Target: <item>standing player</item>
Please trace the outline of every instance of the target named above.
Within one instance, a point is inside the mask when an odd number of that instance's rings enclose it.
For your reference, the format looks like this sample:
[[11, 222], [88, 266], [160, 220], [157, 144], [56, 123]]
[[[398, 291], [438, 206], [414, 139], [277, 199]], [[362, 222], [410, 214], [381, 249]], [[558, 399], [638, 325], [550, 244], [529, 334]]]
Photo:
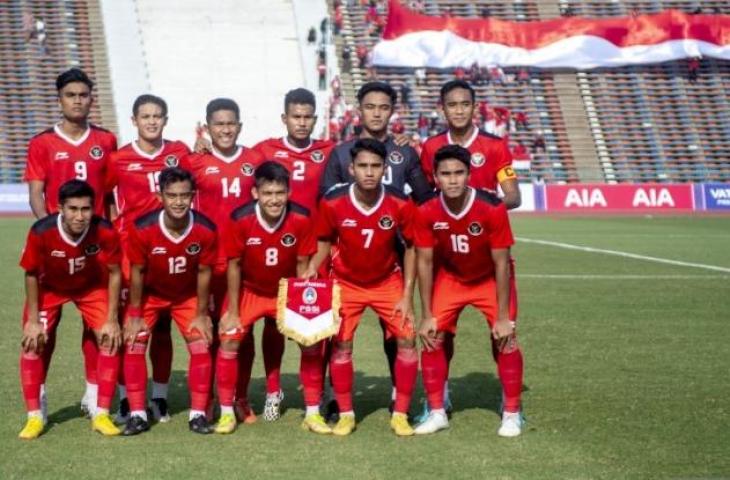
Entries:
[[[411, 194], [416, 202], [424, 201], [431, 193], [432, 189], [421, 168], [417, 152], [409, 145], [400, 145], [388, 133], [389, 121], [395, 110], [397, 95], [395, 91], [387, 82], [368, 82], [361, 87], [357, 94], [359, 112], [363, 128], [360, 138], [370, 138], [383, 142], [386, 148], [386, 168], [383, 178], [383, 183], [405, 194]], [[357, 139], [353, 139], [337, 146], [330, 156], [321, 186], [321, 192], [324, 193], [337, 184], [353, 182], [349, 169], [352, 160], [350, 152]], [[392, 385], [392, 400], [395, 401], [395, 389], [394, 368], [397, 351], [397, 343], [394, 338], [388, 336], [385, 322], [382, 318], [380, 323], [384, 334], [383, 346], [388, 360]]]
[[205, 216], [191, 209], [196, 186], [191, 173], [174, 167], [163, 170], [159, 176], [160, 198], [163, 207], [138, 218], [131, 227], [128, 254], [131, 267], [130, 297], [124, 325], [124, 339], [126, 343], [123, 366], [130, 409], [130, 417], [123, 431], [123, 435], [136, 435], [149, 429], [145, 404], [147, 380], [147, 368], [145, 354], [150, 333], [162, 311], [168, 310], [186, 341], [189, 353], [188, 382], [191, 400], [188, 428], [195, 433], [207, 434], [214, 432], [205, 415], [210, 393], [212, 363], [209, 348], [212, 338], [212, 325], [208, 313], [209, 289], [211, 274], [217, 255], [217, 235], [215, 225]]
[[353, 370], [352, 351], [354, 335], [364, 310], [369, 306], [385, 321], [388, 332], [398, 340], [398, 350], [395, 365], [396, 399], [390, 425], [398, 436], [413, 435], [413, 430], [406, 419], [418, 366], [418, 360], [414, 339], [412, 299], [415, 275], [415, 259], [412, 244], [407, 247], [404, 258], [404, 274], [399, 266], [396, 245], [400, 234], [409, 242], [413, 205], [403, 193], [382, 184], [385, 167], [386, 148], [382, 143], [373, 139], [359, 139], [352, 147], [350, 173], [356, 181], [331, 190], [321, 201], [317, 225], [318, 251], [310, 263], [305, 278], [314, 278], [321, 263], [329, 254], [332, 245], [337, 245], [338, 253], [333, 260], [334, 276], [341, 286], [341, 327], [335, 338], [330, 364], [333, 387], [340, 411], [340, 419], [331, 432], [336, 435], [348, 435], [356, 428], [352, 402]]
[[[232, 433], [236, 425], [232, 404], [237, 374], [240, 384], [248, 385], [251, 369], [238, 372], [237, 354], [241, 340], [261, 317], [275, 317], [277, 309], [279, 281], [283, 278], [302, 276], [312, 255], [316, 250], [308, 209], [289, 201], [289, 173], [285, 167], [273, 161], [266, 161], [257, 168], [255, 174], [256, 184], [253, 190], [254, 201], [235, 210], [231, 216], [231, 224], [226, 236], [228, 261], [228, 309], [220, 324], [221, 347], [218, 352], [216, 364], [216, 379], [221, 408], [221, 417], [216, 428], [217, 433]], [[300, 373], [307, 411], [303, 425], [320, 433], [329, 433], [330, 429], [319, 414], [318, 406], [322, 380], [321, 345], [302, 349]], [[267, 371], [267, 397], [280, 395], [278, 372]], [[278, 403], [273, 413], [279, 418]], [[239, 395], [247, 394], [239, 391]]]
[[[107, 192], [113, 190], [116, 201], [116, 217], [113, 222], [120, 233], [123, 252], [128, 252], [129, 231], [135, 219], [161, 207], [159, 196], [159, 177], [163, 169], [178, 166], [183, 158], [190, 153], [188, 147], [180, 141], [168, 141], [162, 138], [168, 117], [167, 103], [160, 97], [145, 94], [138, 97], [134, 102], [132, 121], [138, 132], [138, 138], [120, 149], [111, 156], [106, 179]], [[170, 321], [168, 316], [164, 316], [156, 325], [151, 343], [150, 354], [153, 371], [153, 386], [150, 407], [156, 420], [164, 422], [169, 420], [166, 398], [172, 363], [172, 342], [170, 334]], [[120, 384], [120, 422], [126, 422], [129, 411], [125, 388]], [[123, 272], [125, 287], [129, 284], [129, 270], [128, 259], [123, 260]]]
[[[73, 68], [60, 74], [56, 80], [59, 106], [62, 114], [62, 121], [32, 138], [28, 148], [28, 158], [24, 178], [28, 182], [30, 205], [34, 216], [39, 219], [58, 210], [57, 198], [60, 186], [68, 180], [76, 179], [88, 182], [96, 193], [95, 214], [103, 215], [105, 208], [103, 182], [109, 156], [117, 147], [117, 140], [113, 133], [89, 123], [88, 119], [93, 101], [92, 91], [94, 83], [81, 69]], [[93, 331], [85, 328], [82, 340], [86, 377], [86, 389], [81, 402], [82, 411], [91, 416], [91, 407], [96, 403], [97, 383], [96, 375], [98, 350]], [[55, 337], [51, 336], [44, 350], [45, 372], [48, 368], [55, 344]]]
[[424, 345], [421, 359], [423, 380], [431, 411], [426, 420], [415, 429], [415, 434], [429, 434], [448, 427], [448, 419], [444, 409], [444, 384], [447, 377], [448, 367], [444, 344], [445, 334], [454, 335], [459, 315], [466, 306], [472, 305], [483, 313], [490, 326], [493, 340], [497, 343], [497, 365], [504, 398], [502, 422], [497, 434], [507, 437], [518, 436], [521, 432], [520, 398], [522, 383], [523, 359], [515, 337], [514, 323], [510, 314], [510, 286], [509, 249], [514, 242], [505, 206], [494, 194], [468, 187], [471, 152], [456, 144], [439, 149], [435, 156], [435, 177], [441, 193], [418, 208], [415, 232], [419, 285], [422, 301], [422, 320], [418, 332]]
[[95, 193], [89, 184], [80, 180], [70, 180], [59, 187], [57, 212], [35, 222], [29, 233], [20, 264], [25, 271], [26, 302], [23, 317], [23, 336], [20, 363], [21, 380], [28, 416], [27, 423], [19, 435], [21, 439], [34, 439], [42, 433], [46, 419], [41, 409], [41, 387], [47, 372], [42, 356], [48, 338], [55, 334], [63, 304], [73, 302], [80, 311], [84, 322], [94, 333], [101, 348], [97, 364], [98, 391], [91, 428], [105, 435], [119, 435], [119, 431], [108, 413], [114, 393], [119, 365], [117, 350], [121, 342], [117, 311], [121, 280], [119, 263], [121, 259], [118, 236], [109, 222], [93, 214]]
[[[502, 201], [507, 209], [519, 208], [521, 201], [518, 180], [512, 167], [512, 157], [506, 140], [479, 130], [473, 123], [474, 112], [476, 108], [476, 93], [470, 84], [463, 80], [452, 80], [444, 84], [440, 91], [440, 99], [444, 116], [447, 122], [447, 130], [428, 139], [423, 146], [421, 156], [421, 165], [430, 182], [434, 183], [434, 158], [437, 151], [445, 145], [459, 145], [470, 151], [470, 170], [469, 185], [474, 188], [496, 193], [498, 185], [504, 194]], [[510, 258], [511, 277], [511, 303], [516, 316], [517, 292], [514, 273], [514, 262]], [[453, 338], [447, 334], [445, 348], [449, 362], [453, 354]], [[451, 408], [447, 381], [445, 392], [447, 411]], [[496, 361], [497, 349], [493, 341], [493, 353]], [[428, 413], [424, 412], [423, 417]]]
[[[254, 170], [265, 158], [257, 151], [241, 146], [236, 143], [241, 130], [240, 110], [238, 104], [231, 99], [219, 98], [209, 102], [206, 108], [206, 123], [205, 128], [211, 139], [210, 152], [194, 153], [184, 159], [184, 166], [193, 173], [197, 186], [196, 209], [213, 220], [219, 231], [223, 231], [232, 212], [237, 208], [251, 201], [251, 190], [254, 184]], [[216, 331], [227, 289], [226, 282], [227, 261], [223, 240], [219, 244], [218, 259], [215, 266], [211, 283], [211, 314], [214, 327], [214, 342], [211, 349], [214, 358], [218, 341]], [[256, 419], [245, 394], [247, 384], [240, 386], [236, 404], [239, 417], [247, 423], [253, 423]], [[251, 369], [254, 357], [254, 347], [252, 333], [242, 341], [239, 360], [242, 372]], [[281, 363], [281, 357], [284, 343], [275, 338], [274, 361], [265, 353], [267, 372], [275, 368], [278, 373]], [[271, 351], [267, 347], [270, 342], [265, 342], [265, 352]]]

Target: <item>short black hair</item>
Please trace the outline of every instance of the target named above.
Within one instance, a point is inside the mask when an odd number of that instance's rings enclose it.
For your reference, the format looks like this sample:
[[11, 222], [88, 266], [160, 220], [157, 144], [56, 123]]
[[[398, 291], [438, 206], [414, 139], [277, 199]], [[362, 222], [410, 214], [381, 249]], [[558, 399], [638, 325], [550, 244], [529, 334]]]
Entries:
[[284, 98], [284, 113], [288, 112], [289, 105], [295, 104], [306, 105], [311, 105], [316, 111], [316, 100], [314, 94], [310, 90], [303, 88], [297, 88], [287, 92]]
[[206, 109], [206, 121], [209, 122], [215, 112], [223, 110], [235, 112], [236, 119], [240, 121], [240, 109], [238, 105], [234, 100], [227, 98], [217, 98], [208, 102]]
[[58, 194], [58, 200], [60, 205], [64, 205], [67, 199], [74, 198], [82, 198], [87, 197], [91, 198], [92, 206], [95, 201], [95, 193], [90, 184], [84, 181], [76, 179], [72, 179], [64, 183], [60, 188]]
[[444, 146], [437, 150], [434, 159], [434, 172], [436, 172], [440, 163], [447, 160], [458, 160], [466, 166], [467, 171], [468, 173], [470, 169], [471, 153], [465, 148], [459, 145], [454, 144]]
[[188, 171], [179, 167], [173, 167], [167, 168], [161, 171], [159, 178], [159, 188], [161, 193], [171, 184], [185, 181], [189, 182], [193, 191], [196, 191], [196, 184], [193, 175]]
[[469, 91], [471, 96], [472, 102], [476, 102], [476, 93], [473, 87], [465, 80], [456, 79], [447, 82], [443, 84], [440, 90], [440, 97], [441, 103], [443, 103], [447, 94], [453, 90], [458, 89], [464, 89]]
[[380, 92], [385, 94], [391, 99], [391, 106], [395, 106], [397, 101], [397, 94], [390, 84], [380, 81], [374, 81], [363, 84], [357, 93], [357, 101], [361, 104], [364, 98], [368, 93], [375, 92]]
[[260, 164], [255, 170], [254, 176], [255, 182], [257, 188], [261, 187], [265, 182], [282, 183], [289, 189], [289, 172], [283, 165], [275, 161], [269, 160]]
[[158, 106], [161, 108], [163, 117], [167, 117], [168, 112], [168, 108], [167, 104], [163, 98], [150, 94], [143, 94], [136, 98], [133, 104], [133, 116], [137, 116], [139, 109], [142, 105], [150, 103]]
[[86, 84], [90, 91], [93, 89], [94, 83], [83, 70], [75, 67], [61, 73], [56, 79], [56, 87], [58, 92], [70, 83], [78, 82]]
[[368, 138], [361, 138], [356, 141], [350, 151], [351, 161], [354, 162], [355, 158], [360, 152], [365, 151], [372, 153], [380, 157], [384, 162], [387, 155], [387, 151], [385, 145], [379, 140]]

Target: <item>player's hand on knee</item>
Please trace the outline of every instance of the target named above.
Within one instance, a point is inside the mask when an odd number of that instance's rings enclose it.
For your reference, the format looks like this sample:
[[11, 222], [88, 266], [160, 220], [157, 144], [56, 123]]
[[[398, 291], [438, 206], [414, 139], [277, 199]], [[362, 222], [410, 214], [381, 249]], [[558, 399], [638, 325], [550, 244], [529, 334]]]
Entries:
[[395, 305], [391, 317], [391, 319], [398, 317], [402, 318], [401, 319], [400, 329], [404, 329], [409, 323], [413, 324], [414, 320], [413, 306], [411, 302], [408, 298], [404, 297]]
[[118, 351], [122, 344], [122, 333], [117, 321], [108, 321], [101, 328], [98, 335], [99, 337], [99, 345], [113, 355]]
[[514, 333], [514, 324], [508, 319], [503, 318], [497, 320], [494, 324], [492, 328], [492, 336], [495, 340], [500, 351], [508, 344], [510, 339]]
[[423, 318], [419, 326], [418, 333], [422, 344], [425, 349], [430, 351], [434, 349], [436, 345], [436, 338], [437, 328], [436, 319], [432, 317], [427, 318]]
[[228, 312], [225, 312], [222, 316], [220, 320], [219, 327], [219, 331], [221, 334], [232, 335], [242, 330], [240, 323], [240, 316], [236, 315], [232, 315]]
[[206, 315], [200, 315], [195, 317], [193, 321], [192, 321], [188, 330], [188, 334], [193, 334], [195, 330], [202, 336], [206, 343], [210, 344], [212, 343], [213, 335], [212, 321], [210, 316]]
[[47, 337], [42, 324], [39, 322], [35, 322], [27, 321], [23, 329], [23, 335], [21, 343], [24, 352], [28, 353], [32, 352], [37, 353], [41, 353], [46, 342]]
[[128, 344], [133, 344], [136, 338], [142, 333], [149, 333], [146, 325], [140, 317], [128, 317], [125, 323], [123, 332], [124, 342]]

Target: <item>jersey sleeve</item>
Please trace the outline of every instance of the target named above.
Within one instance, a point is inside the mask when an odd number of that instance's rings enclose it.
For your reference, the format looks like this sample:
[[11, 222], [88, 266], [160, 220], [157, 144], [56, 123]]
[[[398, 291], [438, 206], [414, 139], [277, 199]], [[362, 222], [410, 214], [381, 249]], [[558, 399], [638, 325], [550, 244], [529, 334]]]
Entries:
[[420, 207], [416, 209], [413, 224], [413, 231], [414, 245], [418, 248], [433, 248], [435, 245], [435, 238], [432, 231], [430, 222], [427, 214], [426, 207]]
[[347, 180], [343, 176], [341, 170], [341, 162], [336, 148], [331, 151], [320, 185], [320, 194], [323, 195], [336, 184], [345, 182]]
[[202, 255], [200, 259], [200, 265], [206, 265], [211, 266], [216, 264], [217, 260], [218, 247], [217, 244], [218, 240], [218, 236], [216, 231], [210, 231], [210, 234], [206, 236], [205, 242], [202, 247]]
[[490, 247], [494, 249], [510, 248], [514, 243], [514, 240], [509, 221], [507, 210], [504, 204], [501, 203], [491, 210], [489, 218], [489, 231]]
[[21, 256], [20, 265], [23, 270], [29, 273], [38, 272], [42, 265], [42, 240], [39, 235], [38, 235], [31, 230], [27, 237], [26, 243]]
[[144, 237], [144, 232], [141, 232], [135, 227], [130, 228], [128, 247], [127, 255], [131, 264], [140, 265], [147, 265], [147, 254], [146, 243]]
[[433, 155], [431, 151], [430, 143], [428, 141], [423, 144], [420, 159], [420, 165], [423, 173], [426, 179], [430, 186], [434, 186], [435, 184], [433, 168]]
[[402, 207], [399, 212], [400, 220], [400, 233], [403, 239], [410, 248], [414, 243], [414, 234], [415, 210], [415, 206], [412, 201], [408, 200]]
[[111, 228], [103, 230], [101, 250], [103, 255], [102, 260], [106, 265], [117, 265], [121, 264], [122, 256], [119, 235], [114, 229]]
[[406, 177], [406, 181], [411, 188], [412, 192], [411, 195], [416, 202], [421, 202], [426, 200], [433, 190], [432, 187], [423, 170], [419, 159], [415, 151], [409, 156], [410, 160], [407, 168]]
[[105, 172], [104, 187], [105, 193], [109, 193], [117, 186], [118, 182], [118, 171], [117, 164], [118, 162], [116, 154], [112, 154]]
[[223, 245], [226, 256], [228, 259], [242, 258], [245, 248], [245, 233], [242, 228], [241, 223], [230, 218], [223, 228], [224, 233], [223, 238]]
[[301, 257], [314, 255], [317, 250], [317, 240], [313, 230], [311, 217], [307, 217], [302, 223], [302, 229], [303, 235], [302, 240], [299, 244], [298, 248], [297, 255]]
[[337, 235], [336, 228], [336, 223], [334, 218], [334, 214], [331, 207], [327, 201], [323, 199], [320, 203], [315, 230], [317, 240], [320, 241], [334, 243]]
[[48, 166], [47, 161], [46, 149], [43, 146], [39, 138], [35, 138], [30, 141], [28, 148], [27, 161], [24, 176], [24, 181], [45, 181], [46, 179]]

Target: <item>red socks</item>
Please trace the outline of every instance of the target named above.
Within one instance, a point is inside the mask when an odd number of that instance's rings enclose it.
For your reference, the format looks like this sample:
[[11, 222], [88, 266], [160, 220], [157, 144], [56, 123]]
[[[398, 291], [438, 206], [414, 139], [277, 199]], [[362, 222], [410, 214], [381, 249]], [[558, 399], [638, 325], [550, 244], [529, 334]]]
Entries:
[[285, 347], [285, 338], [278, 330], [275, 319], [266, 317], [264, 325], [262, 343], [264, 366], [266, 375], [267, 391], [268, 394], [278, 393], [280, 390], [280, 372], [283, 354]]
[[40, 410], [40, 389], [45, 377], [44, 362], [40, 355], [32, 352], [28, 353], [22, 352], [20, 359], [20, 372], [22, 389], [27, 411], [31, 411]]
[[423, 350], [421, 354], [422, 377], [429, 405], [432, 410], [444, 408], [443, 402], [444, 398], [444, 384], [447, 378], [448, 367], [446, 354], [444, 349], [443, 342], [437, 340], [435, 349], [431, 351]]
[[145, 410], [146, 391], [147, 383], [147, 365], [145, 355], [147, 347], [147, 341], [148, 337], [138, 338], [135, 342], [126, 346], [123, 358], [123, 368], [127, 397], [131, 411], [141, 411]]
[[238, 375], [236, 387], [236, 399], [247, 401], [248, 386], [250, 381], [253, 363], [255, 355], [255, 345], [253, 331], [249, 331], [242, 340], [237, 357], [238, 365]]
[[233, 406], [236, 390], [236, 385], [238, 374], [238, 351], [226, 351], [219, 347], [216, 357], [215, 373], [218, 399], [221, 406]]
[[103, 350], [98, 352], [97, 365], [98, 370], [96, 375], [98, 384], [97, 402], [97, 406], [109, 410], [115, 393], [120, 363], [120, 357], [117, 353], [113, 355]]
[[394, 412], [407, 414], [409, 407], [418, 371], [418, 354], [415, 347], [406, 348], [398, 347], [394, 368], [395, 377], [396, 397], [394, 407]]
[[97, 365], [99, 352], [94, 331], [84, 326], [82, 336], [81, 348], [83, 353], [85, 372], [86, 382], [93, 384], [97, 384], [97, 373], [98, 369]]
[[150, 351], [149, 355], [151, 360], [153, 381], [157, 383], [165, 384], [169, 383], [172, 368], [173, 354], [173, 347], [171, 335], [171, 319], [169, 313], [161, 313], [153, 329], [150, 344]]
[[190, 356], [188, 370], [188, 385], [191, 401], [190, 410], [196, 410], [205, 411], [209, 400], [212, 366], [212, 361], [207, 343], [203, 339], [199, 339], [188, 342], [187, 346]]
[[323, 351], [320, 343], [310, 347], [302, 347], [300, 365], [300, 380], [302, 387], [305, 406], [318, 406], [319, 404], [322, 391], [323, 375], [322, 363], [323, 361]]
[[498, 374], [501, 382], [504, 395], [504, 411], [509, 412], [519, 412], [520, 408], [520, 400], [522, 387], [523, 373], [523, 359], [520, 349], [515, 349], [508, 353], [503, 352], [498, 354], [497, 363]]
[[330, 374], [332, 381], [333, 390], [341, 412], [348, 412], [353, 410], [352, 402], [353, 370], [352, 351], [341, 349], [334, 345], [330, 361]]

